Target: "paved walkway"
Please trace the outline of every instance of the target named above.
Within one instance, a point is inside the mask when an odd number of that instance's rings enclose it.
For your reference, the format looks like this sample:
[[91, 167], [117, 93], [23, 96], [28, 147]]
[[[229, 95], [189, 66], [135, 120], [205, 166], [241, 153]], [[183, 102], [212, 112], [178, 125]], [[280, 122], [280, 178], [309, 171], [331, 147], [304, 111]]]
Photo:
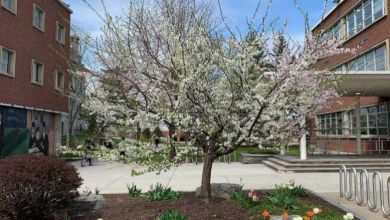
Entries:
[[[212, 172], [212, 183], [231, 183], [244, 184], [244, 189], [273, 189], [276, 184], [293, 180], [298, 184], [303, 186], [315, 192], [348, 208], [370, 220], [379, 219], [383, 219], [379, 213], [373, 214], [368, 211], [367, 207], [358, 207], [351, 202], [347, 202], [338, 198], [339, 190], [339, 173], [278, 173], [271, 169], [261, 164], [249, 164], [233, 163], [229, 164], [223, 163], [215, 163]], [[193, 191], [200, 185], [201, 179], [202, 165], [188, 164], [173, 168], [166, 172], [159, 175], [152, 173], [148, 173], [140, 176], [132, 177], [131, 172], [133, 166], [113, 163], [103, 163], [95, 164], [90, 167], [80, 167], [78, 163], [74, 163], [85, 182], [80, 189], [80, 193], [88, 187], [93, 193], [96, 187], [103, 194], [108, 194], [127, 193], [126, 185], [133, 183], [145, 191], [149, 189], [150, 185], [158, 183], [171, 187], [175, 190], [184, 191]], [[390, 174], [385, 174], [386, 179]]]

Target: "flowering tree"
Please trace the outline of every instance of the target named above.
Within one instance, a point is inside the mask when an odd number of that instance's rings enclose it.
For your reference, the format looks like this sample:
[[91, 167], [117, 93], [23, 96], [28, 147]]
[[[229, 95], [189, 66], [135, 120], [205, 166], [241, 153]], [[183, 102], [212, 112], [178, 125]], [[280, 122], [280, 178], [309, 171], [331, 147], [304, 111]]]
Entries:
[[[138, 124], [145, 128], [163, 124], [167, 125], [172, 132], [181, 132], [190, 134], [192, 143], [204, 152], [204, 160], [201, 187], [201, 196], [207, 199], [211, 196], [210, 180], [213, 162], [221, 156], [230, 154], [245, 143], [284, 142], [305, 132], [302, 123], [307, 117], [312, 117], [318, 109], [327, 106], [332, 98], [338, 95], [335, 89], [338, 79], [332, 72], [320, 71], [315, 68], [315, 63], [321, 58], [346, 51], [337, 48], [332, 40], [322, 43], [314, 36], [308, 35], [302, 47], [290, 43], [281, 31], [265, 31], [266, 24], [262, 23], [260, 29], [254, 28], [255, 24], [250, 22], [245, 35], [237, 35], [229, 28], [216, 27], [212, 6], [192, 0], [155, 0], [148, 4], [131, 4], [128, 10], [121, 16], [114, 18], [106, 14], [105, 19], [104, 36], [97, 43], [96, 54], [105, 71], [95, 73], [101, 83], [88, 104], [90, 108], [105, 121], [128, 126]], [[145, 164], [152, 165], [153, 154], [144, 146], [140, 146], [135, 156], [144, 158]], [[172, 164], [179, 163], [182, 149], [178, 148], [178, 153], [153, 168], [163, 169]], [[282, 41], [283, 49], [272, 50], [277, 47]]]

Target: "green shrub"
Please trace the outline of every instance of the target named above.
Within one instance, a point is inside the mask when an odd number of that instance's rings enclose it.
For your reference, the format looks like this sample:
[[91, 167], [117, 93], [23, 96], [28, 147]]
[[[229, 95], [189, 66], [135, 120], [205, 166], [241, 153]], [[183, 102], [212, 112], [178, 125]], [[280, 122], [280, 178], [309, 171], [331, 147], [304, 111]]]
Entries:
[[292, 190], [293, 195], [299, 197], [307, 197], [309, 195], [309, 191], [300, 185], [298, 186], [293, 185], [294, 188]]
[[145, 194], [145, 198], [150, 201], [157, 201], [174, 199], [178, 199], [182, 194], [179, 192], [171, 190], [171, 188], [167, 187], [165, 187], [161, 184], [159, 183], [155, 186], [151, 186], [149, 191], [146, 193]]
[[174, 210], [169, 209], [161, 213], [157, 218], [157, 220], [186, 220], [189, 218], [183, 214], [179, 212]]
[[133, 182], [131, 186], [129, 184], [127, 185], [128, 193], [130, 197], [140, 197], [142, 194], [142, 190], [138, 188], [137, 187]]
[[291, 189], [282, 187], [278, 187], [270, 194], [271, 195], [266, 197], [269, 202], [275, 207], [279, 207], [284, 209], [285, 210], [290, 210], [295, 209], [297, 208], [296, 204], [296, 200], [294, 198], [293, 192]]

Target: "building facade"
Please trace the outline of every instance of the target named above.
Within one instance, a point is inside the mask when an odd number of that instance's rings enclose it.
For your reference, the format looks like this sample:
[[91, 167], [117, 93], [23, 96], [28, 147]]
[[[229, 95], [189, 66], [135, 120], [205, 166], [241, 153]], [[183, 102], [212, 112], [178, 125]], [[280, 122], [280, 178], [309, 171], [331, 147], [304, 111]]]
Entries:
[[330, 108], [322, 110], [310, 124], [310, 145], [320, 151], [332, 153], [390, 154], [390, 90], [389, 53], [390, 27], [389, 8], [390, 0], [342, 0], [337, 2], [336, 6], [314, 27], [313, 32], [322, 35], [321, 40], [336, 39], [340, 47], [355, 49], [355, 53], [342, 54], [326, 58], [318, 61], [317, 66], [321, 69], [326, 69], [334, 71], [338, 74], [344, 76], [343, 80], [345, 96], [334, 100]]
[[56, 145], [60, 143], [61, 114], [68, 112], [68, 100], [67, 96], [68, 88], [68, 61], [70, 50], [69, 46], [70, 26], [70, 16], [72, 12], [69, 7], [59, 0], [0, 0], [0, 7], [0, 120], [0, 158], [18, 154], [30, 153], [45, 154], [54, 154]]

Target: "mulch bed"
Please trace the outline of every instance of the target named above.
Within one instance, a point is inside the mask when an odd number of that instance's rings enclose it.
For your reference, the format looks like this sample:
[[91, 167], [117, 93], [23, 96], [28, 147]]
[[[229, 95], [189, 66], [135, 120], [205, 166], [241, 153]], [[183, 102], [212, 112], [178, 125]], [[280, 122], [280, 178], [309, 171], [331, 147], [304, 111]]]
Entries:
[[233, 220], [241, 219], [244, 220], [254, 220], [261, 219], [260, 217], [250, 212], [251, 211], [229, 201], [219, 199], [215, 199], [209, 204], [204, 203], [201, 199], [195, 197], [195, 193], [184, 193], [182, 197], [177, 200], [157, 201], [152, 202], [141, 198], [132, 198], [127, 195], [104, 195], [105, 198], [109, 206], [100, 213], [76, 214], [71, 215], [71, 219], [83, 220], [86, 219], [96, 220], [97, 218], [101, 218], [104, 220], [109, 220], [113, 219], [118, 220], [155, 220], [158, 214], [170, 208], [178, 211], [187, 215], [190, 220], [212, 220], [216, 219]]

